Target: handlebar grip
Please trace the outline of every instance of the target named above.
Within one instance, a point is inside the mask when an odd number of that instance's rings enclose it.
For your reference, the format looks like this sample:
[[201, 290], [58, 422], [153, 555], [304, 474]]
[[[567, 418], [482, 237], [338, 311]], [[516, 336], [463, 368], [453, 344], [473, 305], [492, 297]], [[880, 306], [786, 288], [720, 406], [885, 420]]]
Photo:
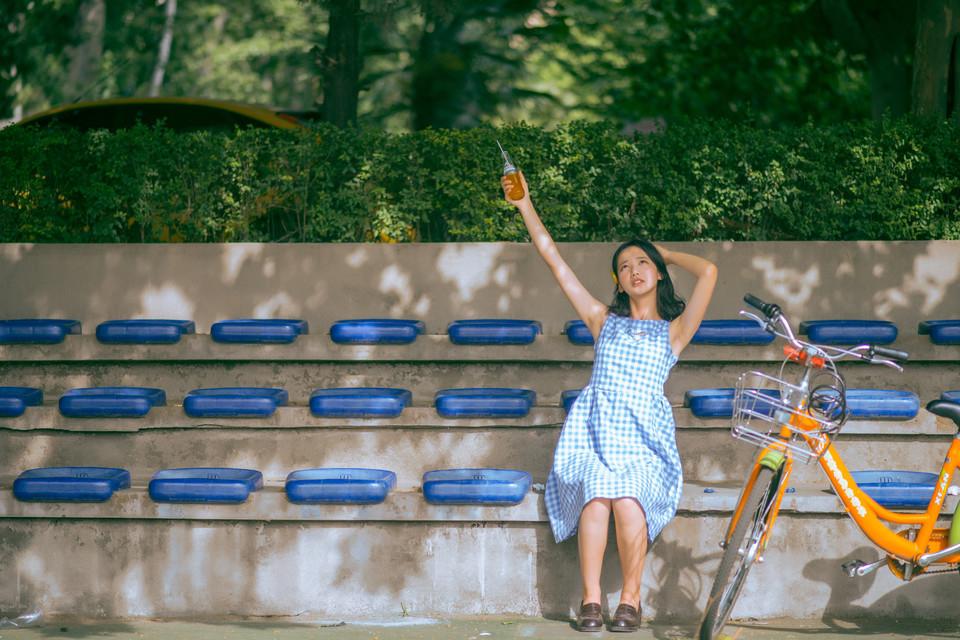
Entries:
[[773, 320], [777, 319], [781, 314], [781, 310], [779, 306], [773, 303], [767, 303], [752, 294], [748, 293], [744, 295], [743, 301], [759, 310], [770, 319]]
[[873, 347], [873, 354], [879, 356], [884, 357], [903, 362], [907, 361], [909, 358], [909, 353], [904, 351], [886, 348], [877, 346], [878, 347]]

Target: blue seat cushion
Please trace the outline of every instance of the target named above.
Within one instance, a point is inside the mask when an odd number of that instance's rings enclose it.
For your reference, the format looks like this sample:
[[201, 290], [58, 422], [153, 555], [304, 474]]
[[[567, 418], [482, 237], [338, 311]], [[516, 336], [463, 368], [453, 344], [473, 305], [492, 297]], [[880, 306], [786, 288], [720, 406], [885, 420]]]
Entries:
[[161, 502], [232, 503], [244, 503], [251, 492], [262, 489], [262, 475], [259, 471], [247, 469], [210, 467], [212, 468], [189, 468], [167, 469], [156, 472], [148, 485], [149, 494], [154, 501]]
[[319, 468], [293, 471], [288, 475], [285, 484], [285, 490], [289, 501], [298, 504], [325, 504], [334, 503], [375, 504], [383, 502], [396, 483], [396, 473], [387, 470], [359, 468]]
[[38, 406], [42, 404], [43, 398], [42, 390], [35, 388], [27, 387], [4, 386], [0, 388], [0, 417], [16, 417], [22, 415], [28, 406]]
[[865, 343], [877, 345], [889, 344], [895, 341], [898, 334], [898, 330], [895, 324], [889, 321], [869, 320], [816, 320], [800, 322], [800, 333], [808, 336], [811, 342], [822, 344], [851, 345]]
[[582, 391], [582, 389], [572, 389], [570, 390], [566, 390], [561, 393], [561, 405], [568, 414]]
[[915, 393], [907, 391], [880, 389], [847, 388], [846, 403], [849, 418], [858, 419], [874, 419], [907, 420], [914, 418], [918, 414], [920, 407], [919, 398]]
[[127, 320], [112, 320], [103, 322], [96, 327], [96, 336], [99, 342], [110, 344], [170, 344], [178, 342], [183, 334], [195, 334], [195, 322], [187, 320], [142, 319], [131, 319]]
[[960, 403], [960, 390], [950, 390], [942, 392], [940, 399], [950, 402]]
[[302, 320], [286, 319], [233, 319], [215, 322], [211, 328], [211, 336], [214, 341], [226, 343], [291, 343], [300, 335], [309, 333], [308, 323]]
[[340, 388], [318, 389], [312, 392], [310, 400], [310, 409], [313, 415], [323, 417], [395, 417], [400, 415], [405, 407], [410, 405], [412, 398], [411, 392], [405, 389], [372, 387], [360, 387], [356, 388]]
[[460, 388], [439, 390], [435, 396], [435, 404], [437, 412], [444, 417], [458, 418], [479, 417], [522, 417], [528, 414], [536, 400], [535, 392], [528, 389], [506, 388]]
[[476, 469], [452, 469], [428, 471], [423, 475], [422, 490], [426, 501], [435, 504], [463, 504], [514, 505], [522, 502], [530, 487], [531, 477], [528, 472], [516, 470], [480, 468]]
[[130, 487], [130, 475], [127, 470], [118, 468], [88, 467], [48, 467], [32, 469], [22, 472], [13, 483], [13, 495], [20, 501], [101, 502], [111, 499], [114, 491]]
[[75, 320], [61, 319], [13, 319], [9, 320], [0, 320], [0, 344], [16, 344], [20, 343], [43, 344], [53, 344], [62, 342], [67, 335], [79, 335], [81, 331], [81, 323]]
[[513, 345], [533, 343], [537, 335], [542, 332], [540, 323], [536, 321], [511, 319], [479, 319], [475, 320], [461, 320], [452, 322], [448, 326], [448, 333], [452, 343], [465, 345]]
[[564, 327], [563, 333], [567, 335], [569, 341], [574, 344], [581, 345], [594, 345], [594, 339], [586, 325], [582, 320], [571, 320], [566, 323]]
[[194, 389], [187, 394], [183, 403], [184, 412], [188, 415], [194, 417], [268, 417], [274, 414], [277, 407], [286, 405], [288, 401], [288, 392], [281, 388], [235, 387], [215, 388]]
[[919, 323], [918, 333], [921, 335], [929, 335], [932, 343], [944, 345], [949, 345], [960, 344], [960, 320], [931, 320]]
[[141, 417], [147, 414], [153, 406], [164, 406], [167, 400], [163, 389], [138, 387], [96, 387], [72, 389], [63, 394], [58, 402], [61, 414], [68, 417]]
[[696, 344], [727, 345], [763, 345], [771, 343], [775, 336], [765, 330], [752, 320], [734, 319], [725, 319], [721, 320], [704, 320], [690, 342]]
[[357, 319], [353, 320], [341, 320], [336, 322], [331, 326], [330, 335], [333, 342], [341, 344], [406, 344], [414, 342], [419, 335], [424, 333], [425, 328], [422, 321], [397, 319]]
[[[734, 388], [704, 388], [688, 390], [684, 396], [684, 406], [688, 407], [695, 416], [702, 418], [731, 418], [733, 411]], [[770, 415], [774, 408], [774, 404], [757, 399], [751, 410], [760, 415]], [[756, 391], [763, 396], [777, 401], [780, 397], [780, 391], [773, 389], [760, 389]]]
[[861, 489], [881, 506], [888, 508], [926, 508], [931, 500], [938, 478], [938, 474], [932, 473], [909, 471], [877, 470], [851, 471], [851, 476]]

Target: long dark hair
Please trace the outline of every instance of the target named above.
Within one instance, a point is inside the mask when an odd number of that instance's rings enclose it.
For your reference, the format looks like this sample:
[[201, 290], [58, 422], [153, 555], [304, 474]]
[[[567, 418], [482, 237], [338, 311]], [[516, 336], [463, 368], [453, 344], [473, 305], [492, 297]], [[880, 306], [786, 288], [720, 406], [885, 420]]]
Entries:
[[[657, 312], [662, 319], [672, 320], [680, 315], [685, 309], [685, 301], [675, 293], [675, 289], [662, 256], [653, 244], [647, 240], [633, 239], [621, 244], [614, 253], [612, 259], [611, 270], [616, 279], [618, 261], [620, 254], [629, 247], [636, 247], [644, 251], [654, 263], [661, 277], [658, 281], [656, 294]], [[609, 305], [609, 311], [616, 315], [630, 317], [630, 305], [629, 296], [615, 285], [613, 302]]]

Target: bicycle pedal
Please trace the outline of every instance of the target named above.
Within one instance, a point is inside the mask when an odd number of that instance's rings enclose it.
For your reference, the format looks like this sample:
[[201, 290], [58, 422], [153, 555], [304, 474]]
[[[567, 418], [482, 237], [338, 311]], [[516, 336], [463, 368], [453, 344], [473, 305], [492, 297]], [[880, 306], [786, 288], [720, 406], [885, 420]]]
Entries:
[[860, 560], [856, 560], [848, 562], [842, 564], [841, 568], [843, 572], [847, 577], [852, 578], [857, 577], [856, 572], [858, 568], [866, 563]]
[[841, 568], [845, 575], [850, 578], [862, 577], [887, 564], [887, 560], [884, 558], [871, 563], [868, 563], [861, 560], [855, 560], [842, 564]]

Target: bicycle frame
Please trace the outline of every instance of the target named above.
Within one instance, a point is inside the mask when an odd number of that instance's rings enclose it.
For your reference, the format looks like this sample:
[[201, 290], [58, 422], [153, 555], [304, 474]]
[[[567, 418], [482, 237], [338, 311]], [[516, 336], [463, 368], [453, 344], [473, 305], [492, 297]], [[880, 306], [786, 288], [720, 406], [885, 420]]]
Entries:
[[[950, 481], [960, 463], [960, 433], [952, 441], [939, 474], [936, 487], [925, 511], [909, 513], [891, 511], [880, 505], [862, 490], [853, 479], [842, 457], [831, 442], [824, 450], [813, 438], [806, 438], [808, 446], [821, 456], [818, 461], [845, 509], [868, 539], [888, 554], [907, 562], [916, 563], [922, 554], [939, 551], [945, 547], [941, 538], [931, 545], [936, 525], [943, 508]], [[759, 544], [760, 554], [765, 549], [786, 490], [793, 463], [790, 452], [774, 443], [761, 449], [730, 521], [724, 540], [729, 539], [742, 511], [742, 500], [752, 489], [761, 467], [767, 467], [781, 473], [777, 491], [770, 510], [766, 527]], [[805, 428], [800, 415], [793, 415], [790, 421], [793, 430], [781, 426], [780, 436], [785, 442], [800, 428]], [[886, 523], [920, 527], [914, 540], [895, 532]], [[940, 559], [940, 563], [954, 564], [960, 562], [960, 550], [956, 554]], [[808, 362], [803, 383], [805, 387], [811, 368]]]

